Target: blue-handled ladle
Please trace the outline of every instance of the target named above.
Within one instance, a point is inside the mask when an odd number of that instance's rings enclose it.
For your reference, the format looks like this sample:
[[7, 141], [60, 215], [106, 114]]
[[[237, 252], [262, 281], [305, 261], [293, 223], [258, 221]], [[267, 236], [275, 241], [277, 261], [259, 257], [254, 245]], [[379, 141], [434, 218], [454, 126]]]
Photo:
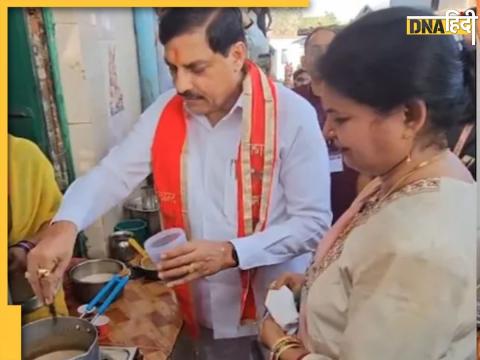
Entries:
[[[120, 292], [126, 285], [129, 280], [129, 275], [123, 276], [123, 277], [117, 274], [115, 274], [102, 288], [88, 304], [80, 306], [79, 311], [83, 314], [78, 318], [82, 319], [87, 315], [95, 312], [96, 314], [90, 322], [94, 324], [98, 317], [104, 314], [105, 312]], [[96, 306], [106, 295], [110, 290], [110, 293], [101, 306], [97, 310]]]

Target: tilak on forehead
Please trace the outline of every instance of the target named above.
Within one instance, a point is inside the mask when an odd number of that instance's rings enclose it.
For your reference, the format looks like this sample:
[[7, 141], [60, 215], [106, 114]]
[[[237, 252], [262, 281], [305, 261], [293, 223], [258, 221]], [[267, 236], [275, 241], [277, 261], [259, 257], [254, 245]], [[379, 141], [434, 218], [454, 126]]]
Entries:
[[180, 58], [180, 56], [178, 48], [177, 49], [176, 47], [171, 50], [172, 60], [173, 63], [176, 64], [179, 62]]

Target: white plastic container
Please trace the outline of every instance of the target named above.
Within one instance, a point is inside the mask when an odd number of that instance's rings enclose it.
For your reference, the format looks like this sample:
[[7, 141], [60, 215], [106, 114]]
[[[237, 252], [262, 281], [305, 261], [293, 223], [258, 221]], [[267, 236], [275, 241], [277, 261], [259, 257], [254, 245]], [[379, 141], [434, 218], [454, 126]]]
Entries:
[[186, 235], [183, 229], [179, 228], [172, 228], [160, 232], [153, 236], [149, 238], [145, 241], [144, 246], [150, 258], [154, 263], [158, 263], [161, 259], [161, 255], [167, 251], [185, 243], [186, 243]]

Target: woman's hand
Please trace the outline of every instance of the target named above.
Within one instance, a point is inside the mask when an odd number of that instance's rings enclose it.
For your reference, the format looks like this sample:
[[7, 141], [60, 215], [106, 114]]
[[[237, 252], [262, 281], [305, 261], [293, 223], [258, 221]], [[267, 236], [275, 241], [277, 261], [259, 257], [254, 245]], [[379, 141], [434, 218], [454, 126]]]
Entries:
[[270, 289], [278, 289], [285, 285], [293, 292], [295, 296], [299, 296], [306, 279], [305, 275], [303, 274], [289, 272], [282, 275], [270, 285]]
[[259, 336], [260, 340], [267, 348], [271, 349], [276, 342], [287, 334], [283, 330], [274, 320], [270, 315], [267, 315], [260, 325], [259, 330]]
[[64, 273], [72, 257], [77, 231], [76, 227], [73, 223], [66, 221], [60, 221], [49, 226], [43, 229], [35, 236], [37, 244], [35, 248], [30, 251], [27, 257], [27, 269], [28, 279], [36, 296], [47, 305], [53, 303], [56, 292], [61, 284]]
[[[270, 315], [267, 315], [260, 325], [259, 332], [259, 337], [261, 342], [270, 350], [277, 344], [279, 340], [287, 336], [280, 326], [276, 323]], [[309, 352], [304, 348], [303, 344], [299, 343], [298, 346], [291, 348], [282, 351], [280, 359], [283, 360], [295, 360]]]

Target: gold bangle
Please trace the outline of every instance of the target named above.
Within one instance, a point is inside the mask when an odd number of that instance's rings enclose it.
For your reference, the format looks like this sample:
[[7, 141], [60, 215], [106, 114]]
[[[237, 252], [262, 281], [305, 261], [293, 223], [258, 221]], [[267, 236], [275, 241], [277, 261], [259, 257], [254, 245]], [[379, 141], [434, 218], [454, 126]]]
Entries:
[[281, 355], [287, 350], [295, 348], [300, 348], [302, 347], [300, 343], [293, 343], [286, 345], [279, 350], [274, 359], [276, 360], [280, 360]]
[[276, 344], [276, 346], [271, 349], [270, 354], [270, 360], [276, 360], [278, 352], [286, 346], [291, 345], [296, 345], [300, 346], [301, 345], [300, 342], [289, 340], [286, 339], [281, 342]]
[[274, 347], [274, 352], [277, 352], [282, 348], [287, 345], [294, 344], [300, 344], [302, 343], [298, 340], [293, 338], [292, 339], [288, 339], [279, 344], [275, 349]]
[[272, 354], [276, 354], [284, 347], [290, 345], [301, 345], [301, 343], [299, 339], [292, 336], [285, 336], [279, 340], [275, 343], [271, 350]]
[[282, 337], [274, 343], [274, 344], [271, 348], [273, 353], [274, 348], [275, 349], [280, 344], [286, 340], [290, 339], [291, 338], [293, 337], [287, 335], [283, 337]]
[[296, 343], [300, 343], [300, 341], [293, 337], [289, 336], [281, 339], [272, 347], [272, 352], [274, 352], [278, 351], [278, 349], [287, 344]]

